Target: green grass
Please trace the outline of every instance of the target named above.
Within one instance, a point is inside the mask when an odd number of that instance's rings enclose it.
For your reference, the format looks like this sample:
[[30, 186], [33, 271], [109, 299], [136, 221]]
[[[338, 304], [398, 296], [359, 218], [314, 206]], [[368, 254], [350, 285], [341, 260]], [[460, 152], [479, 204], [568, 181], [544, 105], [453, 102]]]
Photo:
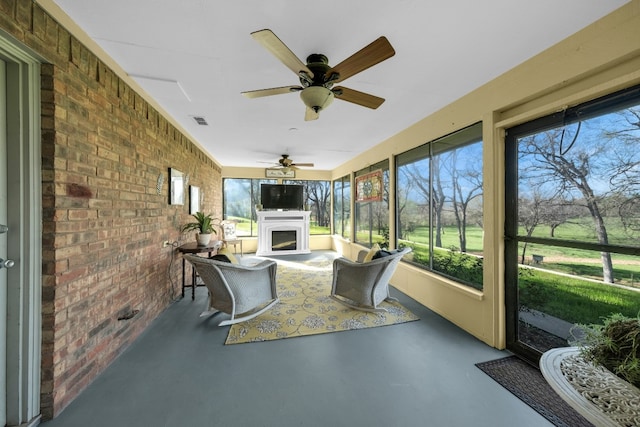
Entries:
[[[475, 226], [467, 228], [466, 238], [467, 240], [467, 252], [481, 254], [483, 249], [483, 232], [482, 228]], [[443, 248], [454, 248], [459, 249], [460, 245], [457, 228], [453, 226], [447, 226], [442, 229], [441, 235], [442, 245]], [[416, 227], [413, 231], [404, 233], [404, 240], [408, 240], [414, 242], [428, 245], [429, 241], [429, 231], [428, 227]]]
[[[236, 225], [237, 234], [240, 236], [249, 236], [251, 232], [251, 221], [246, 218], [234, 217], [230, 217], [229, 220], [234, 220], [238, 221]], [[330, 227], [318, 226], [312, 223], [310, 225], [310, 235], [317, 235], [330, 234]], [[254, 236], [257, 235], [257, 231], [258, 227], [256, 221], [253, 224], [253, 232]]]
[[562, 319], [571, 323], [600, 323], [602, 318], [614, 313], [619, 313], [631, 317], [636, 317], [640, 311], [640, 292], [608, 285], [601, 283], [596, 283], [559, 275], [553, 273], [521, 268], [519, 282], [520, 305], [527, 308], [537, 310]]

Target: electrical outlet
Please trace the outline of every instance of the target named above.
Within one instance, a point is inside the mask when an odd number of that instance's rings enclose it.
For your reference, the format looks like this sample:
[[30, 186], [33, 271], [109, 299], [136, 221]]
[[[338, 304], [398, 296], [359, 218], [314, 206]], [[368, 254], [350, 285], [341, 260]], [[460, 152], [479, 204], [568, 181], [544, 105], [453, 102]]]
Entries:
[[170, 241], [163, 241], [163, 248], [167, 247], [171, 245]]

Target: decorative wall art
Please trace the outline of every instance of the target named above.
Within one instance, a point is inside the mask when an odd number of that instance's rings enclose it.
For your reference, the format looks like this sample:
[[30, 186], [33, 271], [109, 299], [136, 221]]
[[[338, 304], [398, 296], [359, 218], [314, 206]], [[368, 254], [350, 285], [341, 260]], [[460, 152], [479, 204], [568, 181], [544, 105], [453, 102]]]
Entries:
[[265, 177], [268, 178], [295, 178], [295, 170], [291, 169], [287, 171], [285, 171], [282, 169], [271, 169], [267, 168], [266, 170], [265, 168]]
[[199, 187], [195, 186], [190, 186], [190, 192], [189, 199], [190, 205], [189, 214], [194, 215], [195, 213], [200, 211], [200, 191]]
[[169, 196], [169, 205], [184, 205], [185, 190], [184, 185], [184, 176], [183, 172], [173, 168], [169, 168], [170, 185]]
[[356, 196], [356, 202], [369, 202], [380, 201], [382, 200], [383, 186], [382, 170], [377, 170], [355, 178]]

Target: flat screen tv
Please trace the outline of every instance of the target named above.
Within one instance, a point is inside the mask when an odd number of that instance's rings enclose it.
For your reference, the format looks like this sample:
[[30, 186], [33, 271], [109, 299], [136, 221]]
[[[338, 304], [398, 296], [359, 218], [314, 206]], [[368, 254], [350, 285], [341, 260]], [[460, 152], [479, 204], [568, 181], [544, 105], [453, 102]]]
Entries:
[[303, 185], [283, 184], [261, 184], [261, 203], [264, 209], [300, 210], [303, 210]]

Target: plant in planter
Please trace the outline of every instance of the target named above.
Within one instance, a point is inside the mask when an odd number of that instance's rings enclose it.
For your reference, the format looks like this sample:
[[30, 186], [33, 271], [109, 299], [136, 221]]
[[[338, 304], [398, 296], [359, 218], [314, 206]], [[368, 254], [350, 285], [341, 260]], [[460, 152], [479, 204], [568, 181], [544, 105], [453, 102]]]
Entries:
[[585, 335], [574, 342], [581, 347], [581, 356], [586, 360], [602, 366], [634, 386], [640, 388], [640, 318], [630, 318], [618, 313], [605, 318], [602, 324], [588, 325], [577, 325], [578, 329]]
[[197, 231], [196, 237], [198, 245], [205, 246], [209, 244], [212, 234], [217, 234], [215, 227], [219, 224], [219, 219], [213, 218], [210, 214], [206, 214], [202, 212], [197, 212], [192, 215], [196, 221], [184, 224], [181, 228], [181, 232]]

